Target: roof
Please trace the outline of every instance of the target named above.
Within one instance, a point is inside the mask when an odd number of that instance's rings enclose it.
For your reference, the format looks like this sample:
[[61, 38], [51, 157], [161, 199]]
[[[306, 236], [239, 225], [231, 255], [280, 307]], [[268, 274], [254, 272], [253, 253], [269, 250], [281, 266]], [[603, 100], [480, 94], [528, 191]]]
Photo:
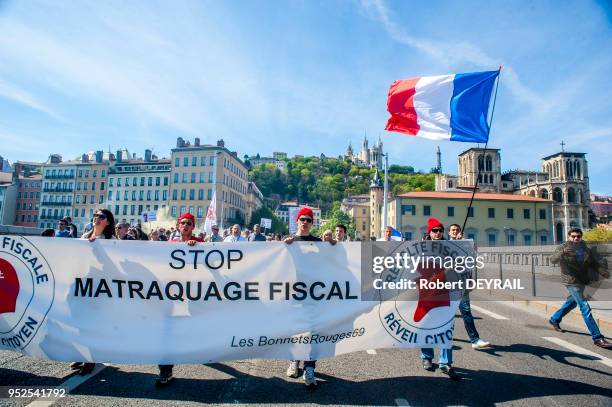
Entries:
[[[425, 192], [411, 192], [398, 195], [398, 197], [407, 198], [418, 198], [441, 199], [447, 199], [470, 200], [473, 194], [469, 192], [439, 192], [427, 191]], [[528, 196], [524, 195], [488, 193], [476, 193], [473, 200], [493, 200], [508, 201], [531, 202], [536, 202], [549, 203], [554, 202], [551, 200]]]
[[[472, 148], [468, 149], [459, 154], [459, 156], [461, 156], [467, 153], [472, 150], [485, 152], [483, 151], [486, 149], [482, 148]], [[487, 147], [486, 150], [488, 152], [495, 152], [500, 151], [500, 149], [492, 148]]]
[[564, 152], [559, 152], [542, 158], [542, 160], [547, 160], [551, 158], [559, 156], [566, 157], [582, 157], [582, 158], [587, 154], [585, 153], [572, 152], [568, 152], [562, 151]]

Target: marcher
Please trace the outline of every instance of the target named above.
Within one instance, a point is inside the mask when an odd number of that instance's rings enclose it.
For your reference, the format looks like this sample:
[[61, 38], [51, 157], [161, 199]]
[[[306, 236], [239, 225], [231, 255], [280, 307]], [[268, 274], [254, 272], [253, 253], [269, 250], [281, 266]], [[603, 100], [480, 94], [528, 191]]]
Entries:
[[[310, 231], [312, 227], [314, 216], [313, 210], [307, 207], [303, 207], [299, 211], [296, 218], [298, 228], [295, 235], [287, 237], [284, 241], [286, 244], [290, 244], [296, 241], [312, 241], [319, 242], [323, 240], [311, 234]], [[313, 387], [317, 385], [315, 374], [316, 360], [309, 361], [304, 361], [304, 365], [303, 378], [304, 382], [307, 387]], [[297, 378], [299, 375], [299, 360], [291, 360], [286, 373], [287, 377]], [[330, 244], [336, 244], [335, 240], [331, 239]]]
[[569, 293], [566, 302], [551, 317], [549, 321], [553, 329], [559, 332], [564, 332], [559, 325], [565, 315], [577, 306], [579, 307], [584, 321], [591, 335], [594, 345], [606, 349], [612, 349], [612, 343], [608, 342], [601, 333], [597, 324], [593, 317], [591, 308], [584, 296], [584, 288], [590, 283], [589, 270], [592, 269], [607, 279], [610, 275], [606, 266], [582, 240], [582, 230], [578, 228], [571, 228], [568, 232], [568, 241], [560, 245], [553, 253], [550, 258], [551, 264], [560, 264], [561, 270], [561, 279]]
[[123, 222], [116, 225], [116, 238], [119, 240], [134, 240], [134, 238], [128, 234], [129, 229], [129, 225], [127, 223]]
[[[114, 239], [115, 223], [113, 213], [106, 209], [102, 208], [96, 211], [92, 220], [93, 226], [89, 231], [85, 232], [81, 238], [86, 239], [92, 242], [98, 239]], [[91, 362], [72, 362], [69, 367], [74, 370], [79, 369], [79, 375], [86, 375], [92, 372], [95, 367], [95, 363]]]
[[55, 232], [55, 237], [69, 238], [70, 236], [70, 232], [67, 228], [67, 225], [64, 219], [60, 219], [58, 222], [58, 228]]
[[66, 216], [65, 218], [64, 216], [64, 221], [66, 222], [67, 226], [70, 231], [70, 237], [73, 238], [78, 238], [78, 230], [76, 225], [75, 225], [71, 222], [71, 218], [70, 216]]
[[323, 241], [324, 241], [328, 242], [332, 240], [333, 240], [332, 232], [330, 229], [326, 229], [321, 235], [322, 242]]
[[255, 224], [253, 227], [253, 232], [249, 237], [249, 241], [253, 242], [254, 241], [266, 241], [266, 237], [261, 232], [261, 228], [259, 224]]
[[[447, 349], [440, 349], [440, 354], [438, 363], [440, 371], [454, 380], [459, 380], [460, 378], [452, 367], [452, 347]], [[428, 219], [427, 226], [427, 233], [426, 240], [444, 240], [444, 226], [437, 218], [432, 217]], [[435, 369], [432, 362], [434, 355], [434, 348], [421, 348], [421, 357], [424, 370], [432, 371]]]
[[[471, 308], [469, 294], [470, 293], [465, 289], [459, 305], [459, 309], [464, 323], [465, 328], [470, 340], [472, 348], [478, 350], [490, 347], [490, 343], [481, 339], [475, 325], [474, 318], [471, 312]], [[461, 227], [457, 224], [453, 224], [449, 226], [449, 240], [462, 240], [463, 236], [461, 231]]]
[[[183, 242], [190, 246], [193, 246], [202, 241], [199, 237], [193, 235], [193, 231], [195, 227], [195, 219], [193, 215], [188, 212], [184, 213], [177, 221], [179, 234], [172, 242]], [[159, 375], [154, 384], [158, 387], [166, 386], [173, 378], [173, 365], [158, 365], [159, 369]]]
[[347, 231], [347, 229], [345, 225], [338, 223], [335, 227], [335, 239], [339, 242], [344, 242], [348, 240]]
[[211, 233], [206, 240], [208, 242], [222, 242], [223, 238], [219, 235], [219, 227], [215, 224], [214, 223], [211, 227]]
[[233, 242], [246, 241], [246, 239], [242, 236], [241, 235], [241, 230], [240, 225], [236, 224], [234, 224], [231, 228], [231, 233], [222, 241], [227, 242]]

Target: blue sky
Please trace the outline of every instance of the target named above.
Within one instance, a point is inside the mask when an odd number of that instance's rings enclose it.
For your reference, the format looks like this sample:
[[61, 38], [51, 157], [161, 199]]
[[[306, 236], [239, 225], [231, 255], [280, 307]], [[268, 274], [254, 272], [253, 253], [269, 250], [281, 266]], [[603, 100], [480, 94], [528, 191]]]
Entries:
[[612, 34], [610, 6], [603, 2], [575, 1], [309, 1], [135, 1], [24, 2], [0, 0], [0, 155], [11, 160], [44, 161], [52, 151], [71, 159], [88, 150], [125, 147], [141, 156], [145, 148], [152, 148], [159, 156], [168, 156], [177, 136], [212, 143], [221, 138], [240, 155], [284, 151], [292, 155], [343, 154], [349, 141], [358, 149], [366, 132], [371, 141], [380, 135], [392, 162], [427, 170], [435, 165], [435, 147], [441, 146], [444, 171], [456, 174], [456, 155], [473, 144], [432, 141], [385, 132], [387, 87], [395, 80], [417, 76], [492, 70], [502, 63], [503, 67], [489, 146], [502, 149], [502, 169], [539, 169], [541, 157], [558, 152], [563, 138], [567, 151], [588, 152], [591, 192], [611, 195], [612, 151]]

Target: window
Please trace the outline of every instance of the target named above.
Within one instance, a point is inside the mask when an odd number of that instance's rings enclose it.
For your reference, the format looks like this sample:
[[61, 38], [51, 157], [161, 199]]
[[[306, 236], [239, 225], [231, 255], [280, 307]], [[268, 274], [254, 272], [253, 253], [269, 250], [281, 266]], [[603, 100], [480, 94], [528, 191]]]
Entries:
[[454, 217], [454, 207], [450, 206], [448, 207], [447, 208], [447, 216], [450, 217]]
[[141, 190], [139, 192], [139, 199], [141, 202], [144, 198], [144, 192], [145, 191]]
[[96, 178], [97, 178], [97, 173], [98, 173], [97, 169], [94, 169], [93, 172], [93, 177]]
[[187, 183], [187, 173], [182, 173], [182, 183]]
[[106, 177], [106, 171], [107, 170], [103, 169], [101, 171], [101, 177], [104, 178]]
[[100, 190], [103, 191], [105, 187], [105, 183], [103, 182], [101, 182], [100, 185]]
[[530, 219], [530, 209], [523, 209], [524, 219]]
[[93, 182], [92, 183], [91, 187], [92, 191], [96, 189], [96, 186], [95, 181]]
[[[175, 160], [175, 167], [179, 167], [180, 165], [180, 160], [181, 159], [177, 158]], [[175, 209], [174, 206], [173, 208]], [[174, 214], [173, 216], [175, 216]]]
[[198, 206], [197, 209], [197, 216], [198, 218], [202, 218], [203, 216], [203, 208], [200, 206]]
[[105, 195], [101, 194], [100, 193], [99, 198], [98, 204], [103, 204], [104, 200], [104, 196]]
[[204, 191], [203, 189], [199, 189], [198, 192], [198, 198], [199, 200], [203, 200], [204, 198]]
[[[83, 170], [81, 170], [83, 169], [79, 170], [78, 175], [79, 178], [82, 178], [83, 174]], [[53, 170], [54, 175], [53, 173], [54, 176], [55, 174], [55, 170]]]
[[509, 219], [513, 219], [514, 217], [514, 212], [513, 208], [507, 208], [507, 218]]
[[508, 233], [508, 245], [513, 246], [515, 245], [515, 235], [512, 233]]
[[200, 172], [199, 181], [201, 183], [207, 182], [206, 181], [206, 176], [205, 178], [206, 173], [205, 172]]
[[405, 240], [408, 240], [409, 241], [413, 239], [413, 235], [411, 231], [406, 231], [408, 232], [404, 232], [404, 236]]
[[431, 214], [431, 206], [429, 205], [424, 205], [423, 208], [423, 215], [426, 216], [430, 216]]
[[495, 208], [488, 208], [488, 217], [491, 218], [495, 218]]
[[90, 195], [90, 204], [94, 204], [95, 197], [94, 195]]
[[547, 236], [543, 235], [541, 235], [540, 238], [540, 243], [542, 244], [546, 244], [547, 242]]
[[[120, 199], [120, 192], [121, 191], [117, 190], [115, 196], [115, 200], [119, 201]], [[118, 215], [118, 212], [117, 213]]]
[[131, 197], [132, 201], [135, 201], [136, 199], [136, 191], [132, 191]]
[[152, 177], [148, 177], [148, 181], [147, 184], [148, 186], [152, 186], [153, 184], [153, 179]]
[[90, 175], [90, 171], [91, 170], [87, 169], [85, 171], [85, 176], [87, 179]]
[[154, 200], [159, 200], [159, 191], [157, 190], [155, 190], [154, 195]]
[[546, 209], [540, 209], [539, 212], [539, 219], [544, 220], [546, 219]]
[[176, 206], [172, 206], [171, 209], [171, 213], [172, 217], [177, 217], [177, 210]]
[[130, 215], [134, 215], [135, 213], [135, 205], [131, 205], [130, 208]]
[[201, 166], [205, 166], [206, 164], [206, 157], [204, 156], [203, 155], [200, 159], [200, 164]]
[[111, 178], [109, 180], [109, 187], [113, 187], [114, 186], [113, 184], [113, 180], [115, 179]]
[[415, 205], [401, 205], [401, 212], [403, 216], [405, 213], [409, 213], [414, 216], [415, 214]]
[[189, 165], [189, 159], [188, 157], [184, 157], [183, 162], [183, 166], [186, 167]]
[[197, 157], [193, 156], [195, 157], [192, 157], [192, 166], [197, 166]]
[[[181, 192], [181, 200], [185, 200], [186, 198], [186, 189], [182, 189]], [[183, 213], [182, 211], [181, 213]]]
[[151, 199], [151, 192], [152, 191], [148, 190], [146, 196], [147, 201], [150, 201]]
[[112, 192], [110, 189], [108, 192], [108, 200], [112, 200]]
[[155, 185], [158, 186], [160, 186], [160, 177], [156, 177]]
[[209, 162], [210, 166], [214, 166], [215, 162], [215, 158], [214, 156], [210, 156], [210, 158]]
[[468, 211], [468, 217], [474, 217], [474, 208], [472, 207], [470, 207]]
[[145, 177], [141, 177], [140, 180], [140, 186], [144, 186], [145, 184]]
[[167, 192], [168, 192], [167, 190], [163, 190], [162, 195], [162, 200], [165, 201], [167, 200]]
[[121, 178], [117, 178], [117, 187], [121, 187]]
[[124, 191], [124, 200], [128, 200], [129, 198], [129, 193], [126, 189], [126, 191]]
[[164, 181], [163, 184], [164, 186], [168, 186], [168, 177], [164, 177]]
[[177, 200], [178, 198], [178, 190], [174, 189], [176, 190], [173, 190], [172, 197], [173, 200]]
[[83, 190], [86, 190], [84, 191], [88, 190], [88, 182], [84, 182], [83, 185]]
[[195, 183], [196, 181], [196, 173], [191, 173], [191, 183]]
[[189, 198], [190, 200], [194, 200], [195, 198], [195, 191], [194, 189], [190, 189], [189, 194]]
[[495, 233], [488, 233], [488, 242], [489, 246], [495, 246], [496, 241], [496, 237]]
[[138, 178], [137, 177], [133, 177], [132, 182], [132, 186], [137, 186], [138, 182]]
[[174, 182], [175, 184], [179, 182], [179, 175], [178, 173], [174, 173]]
[[210, 183], [214, 182], [213, 181], [214, 172], [213, 174], [212, 170], [210, 173], [209, 171], [208, 182]]
[[212, 189], [208, 189], [207, 194], [207, 199], [210, 200], [212, 199], [213, 190]]
[[532, 240], [532, 236], [530, 235], [524, 235], [524, 241], [525, 245], [531, 245]]

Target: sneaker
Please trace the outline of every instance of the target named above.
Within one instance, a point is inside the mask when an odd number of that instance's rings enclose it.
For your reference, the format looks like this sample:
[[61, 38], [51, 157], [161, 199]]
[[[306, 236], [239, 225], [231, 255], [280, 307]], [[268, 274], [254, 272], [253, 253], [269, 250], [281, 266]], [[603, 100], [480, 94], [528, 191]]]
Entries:
[[84, 376], [90, 374], [94, 369], [96, 364], [95, 363], [85, 362], [87, 363], [83, 363], [82, 367], [80, 369], [78, 374], [82, 376]]
[[298, 360], [291, 360], [286, 372], [286, 376], [288, 377], [295, 378], [299, 377], [299, 365], [300, 361]]
[[445, 364], [441, 364], [440, 363], [439, 368], [442, 373], [447, 375], [452, 380], [453, 380], [457, 381], [461, 379], [460, 377], [451, 366]]
[[303, 378], [304, 382], [307, 387], [312, 387], [317, 386], [317, 384], [315, 376], [315, 370], [314, 368], [309, 366], [304, 368]]
[[555, 322], [551, 320], [548, 320], [549, 323], [555, 331], [560, 332], [564, 332], [562, 328], [560, 326], [558, 322]]
[[478, 341], [474, 343], [471, 344], [472, 348], [478, 350], [490, 347], [491, 344], [488, 342], [481, 339], [478, 339]]
[[434, 367], [432, 361], [429, 359], [422, 359], [422, 361], [423, 369], [427, 371], [434, 371]]
[[174, 379], [172, 372], [172, 370], [170, 370], [165, 372], [161, 372], [156, 380], [155, 385], [157, 387], [163, 387], [167, 385], [170, 381]]

